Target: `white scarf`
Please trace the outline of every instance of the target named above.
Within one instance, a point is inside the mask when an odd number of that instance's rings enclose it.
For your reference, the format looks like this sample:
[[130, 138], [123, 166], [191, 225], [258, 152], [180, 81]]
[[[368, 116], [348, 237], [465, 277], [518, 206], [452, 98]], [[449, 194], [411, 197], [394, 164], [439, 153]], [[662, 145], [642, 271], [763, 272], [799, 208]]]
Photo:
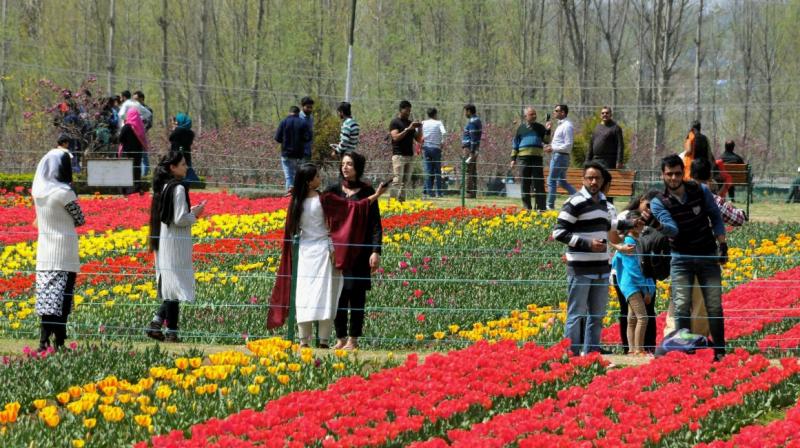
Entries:
[[60, 189], [67, 190], [71, 190], [71, 186], [56, 179], [61, 165], [62, 158], [65, 153], [69, 154], [68, 150], [61, 148], [54, 148], [49, 151], [40, 161], [37, 167], [31, 190], [33, 198], [42, 198], [47, 196]]

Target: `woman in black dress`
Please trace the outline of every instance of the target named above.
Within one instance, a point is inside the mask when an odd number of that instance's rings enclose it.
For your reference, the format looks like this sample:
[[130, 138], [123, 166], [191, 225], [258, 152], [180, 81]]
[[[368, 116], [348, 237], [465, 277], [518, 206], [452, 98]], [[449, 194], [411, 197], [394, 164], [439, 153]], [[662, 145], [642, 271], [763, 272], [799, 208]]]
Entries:
[[185, 181], [190, 182], [200, 181], [193, 168], [192, 159], [192, 145], [196, 134], [192, 130], [192, 120], [186, 113], [178, 113], [175, 117], [173, 123], [173, 129], [169, 137], [172, 151], [182, 152], [189, 168], [186, 176]]
[[[379, 206], [377, 201], [371, 204], [365, 233], [358, 243], [362, 245], [352, 269], [344, 272], [344, 286], [338, 302], [337, 312], [334, 323], [336, 332], [337, 342], [334, 348], [349, 350], [357, 348], [358, 340], [362, 333], [365, 311], [366, 293], [371, 287], [371, 273], [379, 267], [382, 244], [382, 230]], [[361, 181], [366, 162], [365, 157], [355, 152], [348, 152], [341, 159], [341, 182], [325, 190], [350, 200], [357, 201], [372, 195], [376, 192], [373, 187]], [[348, 329], [348, 310], [350, 323]]]

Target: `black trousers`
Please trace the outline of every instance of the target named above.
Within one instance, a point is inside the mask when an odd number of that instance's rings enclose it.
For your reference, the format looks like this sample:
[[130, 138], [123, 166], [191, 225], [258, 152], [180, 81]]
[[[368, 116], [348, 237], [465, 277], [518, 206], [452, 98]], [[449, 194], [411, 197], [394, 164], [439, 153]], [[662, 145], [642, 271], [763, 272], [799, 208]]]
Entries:
[[[362, 336], [364, 318], [365, 314], [366, 289], [356, 287], [351, 289], [343, 289], [339, 299], [336, 316], [334, 322], [337, 338], [342, 339], [348, 336], [353, 337], [358, 337]], [[348, 310], [350, 317], [350, 324], [348, 332]]]
[[544, 189], [543, 160], [542, 156], [522, 156], [517, 159], [520, 166], [522, 182], [521, 187], [521, 197], [525, 208], [530, 210], [532, 208], [531, 199], [532, 192], [535, 191], [535, 196], [536, 210], [543, 211], [546, 209], [546, 194]]
[[72, 309], [72, 307], [76, 277], [76, 273], [69, 271], [63, 295], [62, 311], [60, 316], [54, 315], [42, 315], [40, 329], [40, 349], [44, 349], [49, 345], [49, 341], [51, 334], [54, 338], [54, 346], [58, 348], [63, 346], [66, 338], [66, 327], [69, 315]]
[[167, 329], [173, 331], [178, 331], [179, 315], [179, 301], [163, 300], [161, 290], [161, 280], [159, 277], [158, 284], [158, 298], [162, 299], [161, 304], [155, 315], [162, 320], [161, 321], [166, 323]]

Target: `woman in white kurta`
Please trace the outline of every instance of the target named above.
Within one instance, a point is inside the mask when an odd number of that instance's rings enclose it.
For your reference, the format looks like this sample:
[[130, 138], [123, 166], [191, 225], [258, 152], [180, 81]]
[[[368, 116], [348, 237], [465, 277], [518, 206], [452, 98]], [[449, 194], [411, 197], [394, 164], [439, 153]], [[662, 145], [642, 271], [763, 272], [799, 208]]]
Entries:
[[[347, 253], [341, 248], [335, 249], [331, 237], [328, 222], [333, 216], [326, 216], [321, 196], [318, 191], [321, 181], [317, 168], [311, 164], [304, 164], [297, 170], [293, 187], [286, 232], [287, 235], [299, 234], [300, 240], [297, 264], [297, 287], [295, 297], [295, 306], [301, 347], [309, 346], [312, 333], [312, 323], [316, 321], [319, 325], [319, 348], [329, 348], [332, 326], [343, 285], [342, 271], [337, 266], [334, 253], [338, 250], [341, 255]], [[381, 185], [376, 192], [357, 205], [340, 199], [342, 208], [361, 209], [361, 222], [365, 222], [370, 204], [386, 191], [387, 185]], [[287, 263], [282, 257], [281, 263]], [[342, 264], [343, 260], [337, 260]]]
[[319, 193], [303, 200], [303, 211], [300, 221], [300, 239], [297, 276], [296, 303], [296, 317], [300, 330], [301, 344], [306, 335], [310, 336], [310, 326], [313, 321], [319, 321], [320, 344], [327, 344], [343, 283], [342, 271], [333, 268], [332, 247], [319, 196]]
[[[202, 213], [205, 202], [191, 208], [188, 191], [181, 181], [186, 175], [188, 168], [183, 153], [171, 150], [166, 156], [162, 157], [154, 172], [153, 190], [154, 189], [150, 224], [151, 228], [150, 247], [155, 253], [155, 269], [159, 295], [162, 300], [161, 306], [154, 316], [146, 333], [149, 337], [170, 342], [178, 342], [179, 303], [184, 302], [193, 302], [195, 298], [194, 274], [192, 263], [192, 242], [191, 227]], [[164, 324], [167, 328], [166, 336], [160, 331]]]

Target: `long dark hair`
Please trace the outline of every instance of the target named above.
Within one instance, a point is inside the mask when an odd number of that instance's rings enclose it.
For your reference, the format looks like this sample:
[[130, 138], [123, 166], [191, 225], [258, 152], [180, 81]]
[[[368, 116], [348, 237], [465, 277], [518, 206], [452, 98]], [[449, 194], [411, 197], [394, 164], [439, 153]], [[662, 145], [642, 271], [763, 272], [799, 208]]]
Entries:
[[625, 210], [631, 211], [639, 209], [641, 201], [646, 200], [649, 202], [654, 198], [660, 195], [660, 191], [656, 190], [649, 190], [648, 192], [640, 195], [633, 199], [629, 203], [625, 208]]
[[[342, 161], [345, 157], [349, 157], [352, 160], [355, 173], [355, 180], [351, 184], [352, 187], [359, 187], [362, 185], [361, 180], [362, 176], [363, 176], [366, 164], [366, 157], [358, 153], [354, 151], [345, 153], [342, 157]], [[346, 182], [340, 166], [339, 173], [342, 182]]]
[[303, 210], [303, 203], [309, 192], [309, 183], [318, 175], [318, 168], [313, 164], [309, 163], [305, 163], [298, 168], [295, 174], [294, 181], [289, 209], [289, 213], [287, 217], [288, 222], [287, 231], [290, 237], [298, 232], [300, 220]]
[[150, 212], [150, 227], [149, 250], [152, 251], [158, 250], [159, 244], [161, 221], [161, 210], [162, 194], [164, 186], [170, 181], [175, 179], [170, 169], [170, 166], [179, 164], [184, 157], [183, 152], [170, 150], [169, 152], [161, 156], [157, 165], [153, 171], [153, 193]]

